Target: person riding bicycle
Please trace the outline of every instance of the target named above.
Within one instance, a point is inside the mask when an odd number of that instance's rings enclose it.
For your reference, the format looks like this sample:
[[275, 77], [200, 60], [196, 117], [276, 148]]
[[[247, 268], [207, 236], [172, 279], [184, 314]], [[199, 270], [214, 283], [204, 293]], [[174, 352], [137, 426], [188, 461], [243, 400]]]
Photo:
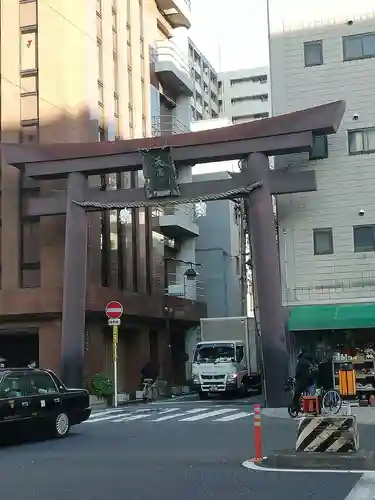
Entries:
[[143, 386], [145, 379], [149, 379], [152, 380], [152, 384], [157, 379], [158, 375], [158, 369], [157, 365], [150, 360], [146, 362], [141, 371], [141, 385]]
[[299, 403], [301, 395], [306, 391], [312, 392], [313, 387], [315, 387], [316, 380], [318, 375], [318, 368], [312, 357], [305, 348], [301, 350], [297, 358], [297, 361], [295, 375], [295, 385], [293, 398], [292, 403], [293, 408], [299, 409]]

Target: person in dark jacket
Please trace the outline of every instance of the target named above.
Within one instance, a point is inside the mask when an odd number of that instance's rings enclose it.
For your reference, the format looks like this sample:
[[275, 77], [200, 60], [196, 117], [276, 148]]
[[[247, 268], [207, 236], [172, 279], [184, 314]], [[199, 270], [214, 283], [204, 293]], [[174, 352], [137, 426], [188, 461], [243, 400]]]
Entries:
[[158, 367], [150, 360], [146, 362], [141, 371], [141, 385], [143, 385], [145, 379], [150, 379], [154, 382], [158, 376]]
[[292, 404], [295, 409], [299, 409], [299, 401], [301, 396], [303, 392], [309, 389], [315, 383], [317, 376], [317, 366], [314, 362], [312, 357], [306, 350], [302, 349], [297, 357], [297, 361], [295, 375], [295, 384], [294, 393], [293, 397]]

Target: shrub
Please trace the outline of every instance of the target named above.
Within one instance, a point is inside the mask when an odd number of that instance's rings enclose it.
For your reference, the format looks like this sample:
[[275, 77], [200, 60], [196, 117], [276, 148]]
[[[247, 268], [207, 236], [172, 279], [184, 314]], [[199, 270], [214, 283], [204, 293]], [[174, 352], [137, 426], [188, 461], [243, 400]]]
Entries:
[[99, 398], [107, 399], [111, 399], [114, 393], [113, 382], [104, 374], [97, 373], [90, 377], [87, 383], [87, 389], [90, 394], [98, 397]]

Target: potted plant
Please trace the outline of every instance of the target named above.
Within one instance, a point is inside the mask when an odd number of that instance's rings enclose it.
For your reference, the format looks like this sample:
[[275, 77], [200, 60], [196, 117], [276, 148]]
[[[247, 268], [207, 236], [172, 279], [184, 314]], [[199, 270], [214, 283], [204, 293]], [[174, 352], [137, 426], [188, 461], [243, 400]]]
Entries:
[[99, 399], [103, 401], [104, 400], [107, 404], [111, 406], [114, 393], [112, 380], [109, 379], [107, 375], [100, 373], [96, 373], [90, 377], [87, 383], [87, 389], [90, 395], [94, 396]]

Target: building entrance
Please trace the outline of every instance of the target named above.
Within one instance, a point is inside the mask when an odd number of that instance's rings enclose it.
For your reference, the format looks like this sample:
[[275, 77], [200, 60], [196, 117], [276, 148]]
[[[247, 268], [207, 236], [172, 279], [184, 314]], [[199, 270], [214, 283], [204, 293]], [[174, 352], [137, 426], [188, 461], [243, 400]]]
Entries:
[[6, 331], [4, 332], [0, 332], [0, 357], [6, 359], [9, 367], [26, 367], [31, 361], [35, 361], [38, 367], [39, 357], [39, 341], [38, 334], [34, 332], [17, 331], [13, 332]]

